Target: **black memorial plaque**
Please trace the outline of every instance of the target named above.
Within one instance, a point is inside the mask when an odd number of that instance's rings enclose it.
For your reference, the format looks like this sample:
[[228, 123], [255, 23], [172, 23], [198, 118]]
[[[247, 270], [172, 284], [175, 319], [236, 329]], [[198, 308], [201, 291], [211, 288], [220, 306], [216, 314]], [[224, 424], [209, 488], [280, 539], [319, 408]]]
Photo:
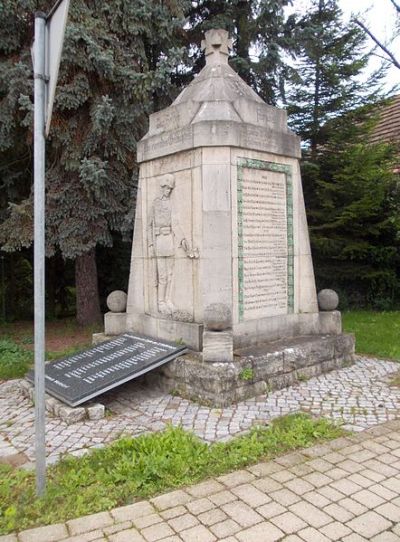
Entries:
[[[177, 357], [187, 351], [186, 346], [173, 343], [133, 333], [125, 333], [111, 340], [104, 342], [85, 351], [53, 362], [47, 363], [45, 367], [45, 388], [46, 392], [73, 407], [81, 404], [111, 389], [137, 377]], [[30, 371], [27, 376], [28, 380], [34, 383], [34, 372]]]

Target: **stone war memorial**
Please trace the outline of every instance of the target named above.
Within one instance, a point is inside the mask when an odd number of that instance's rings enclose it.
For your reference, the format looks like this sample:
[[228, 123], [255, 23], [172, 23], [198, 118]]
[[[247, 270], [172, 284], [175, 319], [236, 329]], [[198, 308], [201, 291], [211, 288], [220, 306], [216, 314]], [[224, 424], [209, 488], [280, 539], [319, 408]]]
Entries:
[[125, 312], [122, 304], [105, 315], [105, 336], [132, 332], [187, 345], [190, 351], [146, 376], [150, 383], [185, 396], [220, 406], [294, 383], [352, 362], [354, 353], [354, 337], [342, 333], [341, 317], [333, 291], [320, 292], [318, 305], [299, 165], [300, 139], [288, 129], [285, 111], [266, 104], [229, 66], [228, 58], [231, 42], [225, 30], [209, 30], [203, 42], [207, 63], [202, 71], [168, 108], [151, 115], [148, 134], [138, 143], [139, 178], [129, 287]]

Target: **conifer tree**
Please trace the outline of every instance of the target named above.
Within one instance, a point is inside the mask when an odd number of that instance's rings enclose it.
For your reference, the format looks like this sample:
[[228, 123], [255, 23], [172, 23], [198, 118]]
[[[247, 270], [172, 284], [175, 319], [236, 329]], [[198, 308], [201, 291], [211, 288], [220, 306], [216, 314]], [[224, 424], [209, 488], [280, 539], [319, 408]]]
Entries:
[[385, 143], [371, 145], [368, 141], [368, 133], [374, 122], [373, 117], [363, 123], [359, 123], [355, 113], [338, 120], [337, 125], [319, 158], [316, 179], [316, 205], [311, 226], [311, 239], [318, 283], [320, 287], [332, 287], [338, 289], [350, 305], [369, 306], [379, 309], [393, 308], [400, 300], [400, 288], [398, 279], [400, 275], [400, 191], [398, 175], [394, 174], [397, 148]]
[[359, 77], [368, 64], [369, 57], [365, 49], [366, 37], [354, 22], [345, 23], [337, 0], [310, 0], [310, 7], [303, 16], [292, 15], [293, 41], [295, 60], [288, 92], [288, 111], [292, 128], [300, 135], [310, 152], [312, 159], [316, 157], [317, 145], [323, 145], [328, 135], [329, 121], [359, 107], [364, 104], [375, 102], [380, 95], [379, 86], [382, 75], [382, 71], [373, 74], [367, 83]]
[[354, 22], [344, 23], [337, 0], [310, 0], [310, 10], [300, 17], [292, 15], [295, 40], [295, 69], [288, 92], [290, 124], [303, 139], [302, 175], [313, 255], [318, 288], [331, 287], [338, 289], [350, 304], [360, 305], [394, 303], [398, 292], [396, 285], [399, 270], [398, 211], [395, 204], [396, 183], [394, 179], [392, 166], [393, 150], [387, 145], [369, 145], [368, 135], [373, 123], [371, 113], [382, 92], [381, 80], [384, 73], [383, 69], [372, 75], [367, 82], [360, 77], [369, 60], [365, 50], [366, 36]]
[[[46, 215], [47, 255], [59, 249], [65, 258], [76, 259], [77, 321], [86, 324], [98, 320], [100, 315], [97, 287], [95, 245], [111, 245], [113, 231], [125, 232], [131, 228], [134, 205], [134, 180], [136, 173], [135, 155], [136, 143], [145, 133], [148, 114], [152, 111], [152, 98], [169, 94], [171, 77], [182, 56], [177, 39], [181, 29], [186, 0], [170, 0], [151, 2], [144, 0], [73, 0], [70, 9], [50, 137], [47, 144]], [[8, 210], [4, 217], [4, 205], [0, 235], [3, 245], [10, 250], [32, 243], [32, 174], [31, 170], [32, 124], [32, 73], [30, 53], [32, 34], [33, 12], [39, 9], [48, 12], [53, 2], [49, 0], [3, 0], [0, 11], [0, 112], [2, 119], [0, 138], [1, 182], [7, 193]]]
[[211, 28], [223, 28], [227, 30], [234, 41], [233, 52], [230, 63], [242, 78], [269, 104], [275, 104], [279, 95], [285, 74], [286, 66], [283, 59], [283, 52], [291, 45], [291, 39], [285, 25], [284, 7], [291, 3], [291, 0], [199, 0], [193, 2], [188, 14], [188, 27], [187, 34], [189, 43], [194, 46], [193, 57], [195, 74], [203, 67], [204, 59], [200, 49], [200, 44], [205, 32]]

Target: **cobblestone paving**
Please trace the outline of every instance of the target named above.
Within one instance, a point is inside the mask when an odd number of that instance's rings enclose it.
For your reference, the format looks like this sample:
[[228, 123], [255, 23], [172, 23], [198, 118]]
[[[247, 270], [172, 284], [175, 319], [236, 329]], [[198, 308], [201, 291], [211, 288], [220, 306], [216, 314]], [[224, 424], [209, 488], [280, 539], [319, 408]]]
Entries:
[[[123, 434], [135, 436], [148, 432], [163, 429], [168, 422], [192, 431], [208, 442], [226, 440], [239, 433], [247, 430], [254, 424], [266, 423], [274, 417], [301, 410], [331, 418], [345, 424], [346, 428], [360, 431], [364, 429], [400, 416], [400, 389], [389, 386], [390, 375], [399, 370], [399, 363], [366, 358], [358, 358], [357, 362], [351, 367], [332, 372], [288, 388], [242, 402], [228, 408], [213, 409], [167, 394], [147, 388], [132, 382], [104, 395], [101, 399], [112, 414], [103, 420], [81, 422], [69, 425], [57, 418], [47, 418], [47, 451], [49, 462], [57, 461], [62, 454], [69, 453], [79, 455], [85, 453], [88, 448], [100, 447]], [[0, 384], [0, 459], [15, 454], [25, 454], [28, 462], [34, 459], [34, 415], [33, 406], [18, 390], [18, 383], [14, 381]]]
[[279, 457], [273, 461], [262, 463], [153, 498], [126, 506], [57, 524], [0, 537], [0, 542], [159, 542], [327, 542], [331, 541], [352, 542], [400, 542], [400, 420], [395, 420], [351, 436]]

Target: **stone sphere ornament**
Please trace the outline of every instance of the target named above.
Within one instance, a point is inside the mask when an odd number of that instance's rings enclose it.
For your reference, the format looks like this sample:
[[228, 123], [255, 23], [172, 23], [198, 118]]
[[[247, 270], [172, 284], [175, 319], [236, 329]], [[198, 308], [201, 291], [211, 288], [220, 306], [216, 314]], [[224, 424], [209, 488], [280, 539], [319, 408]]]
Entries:
[[319, 307], [321, 311], [333, 311], [337, 309], [339, 302], [339, 296], [334, 290], [330, 289], [322, 289], [318, 294], [318, 301]]
[[117, 290], [110, 293], [107, 298], [106, 302], [108, 307], [111, 312], [118, 313], [125, 312], [127, 304], [127, 294], [123, 291]]
[[204, 322], [206, 329], [213, 331], [222, 331], [231, 328], [232, 324], [232, 316], [230, 307], [225, 304], [221, 303], [214, 303], [207, 306], [204, 311]]

